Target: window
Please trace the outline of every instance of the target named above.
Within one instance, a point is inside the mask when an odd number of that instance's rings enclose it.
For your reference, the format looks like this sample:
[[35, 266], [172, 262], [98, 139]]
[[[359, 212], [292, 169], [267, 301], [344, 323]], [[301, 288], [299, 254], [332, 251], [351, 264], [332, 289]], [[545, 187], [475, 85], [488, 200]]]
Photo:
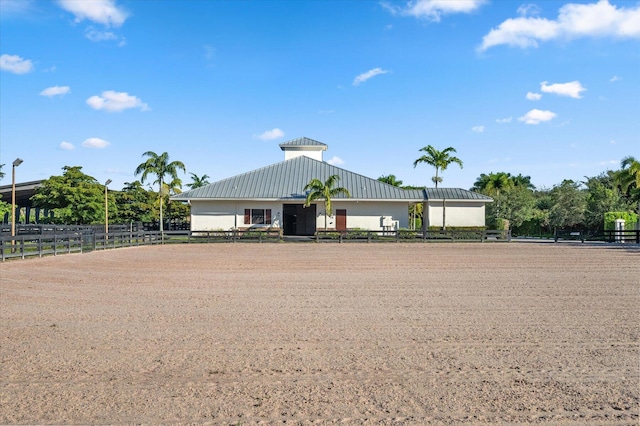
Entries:
[[271, 209], [245, 209], [244, 214], [244, 224], [271, 224]]

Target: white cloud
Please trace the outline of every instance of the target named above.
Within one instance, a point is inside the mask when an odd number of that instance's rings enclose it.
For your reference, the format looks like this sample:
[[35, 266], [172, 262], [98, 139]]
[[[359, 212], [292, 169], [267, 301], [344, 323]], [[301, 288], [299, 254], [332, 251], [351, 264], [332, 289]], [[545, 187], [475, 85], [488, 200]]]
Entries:
[[614, 140], [610, 140], [610, 144], [616, 144], [616, 141]]
[[76, 149], [75, 148], [75, 146], [73, 144], [66, 141], [62, 141], [59, 146], [60, 149], [64, 150], [68, 150], [68, 151]]
[[142, 111], [148, 111], [149, 109], [148, 105], [135, 96], [131, 96], [126, 92], [105, 91], [99, 96], [95, 95], [87, 99], [86, 103], [93, 108], [97, 110], [105, 110], [111, 112], [119, 112], [127, 109], [138, 108]]
[[640, 38], [640, 4], [633, 7], [617, 7], [610, 4], [608, 0], [601, 0], [596, 3], [586, 4], [567, 4], [561, 7], [556, 20], [534, 17], [527, 17], [511, 18], [506, 20], [483, 37], [482, 43], [478, 50], [484, 51], [494, 46], [503, 45], [515, 46], [520, 48], [537, 47], [539, 42], [560, 38], [568, 39], [588, 37]]
[[579, 81], [574, 81], [566, 83], [559, 83], [548, 85], [546, 81], [541, 83], [541, 91], [547, 93], [551, 93], [556, 94], [562, 96], [568, 96], [573, 98], [580, 99], [581, 97], [581, 92], [588, 90], [584, 88]]
[[85, 37], [91, 41], [95, 42], [110, 41], [118, 41], [118, 46], [122, 46], [126, 45], [126, 41], [125, 37], [119, 35], [111, 31], [105, 31], [97, 30], [91, 26], [86, 28], [85, 33]]
[[42, 90], [38, 95], [51, 97], [59, 95], [64, 95], [70, 92], [70, 87], [68, 86], [53, 86]]
[[618, 76], [616, 75], [614, 76], [608, 81], [613, 82], [619, 81], [622, 79]]
[[0, 56], [0, 69], [6, 71], [11, 72], [17, 74], [23, 74], [31, 72], [33, 68], [33, 65], [31, 60], [24, 59], [19, 56], [15, 55], [4, 54]]
[[546, 122], [552, 120], [558, 115], [548, 110], [543, 110], [533, 109], [528, 112], [523, 116], [517, 119], [527, 124], [537, 125], [542, 122]]
[[340, 158], [336, 156], [327, 161], [328, 164], [336, 166], [342, 165], [346, 162]]
[[393, 14], [399, 14], [428, 20], [434, 22], [439, 22], [442, 15], [460, 13], [470, 13], [476, 10], [482, 5], [488, 1], [486, 0], [409, 0], [404, 7], [398, 7], [391, 5], [387, 2], [383, 2], [382, 5]]
[[511, 122], [512, 121], [512, 117], [507, 117], [509, 118], [496, 119], [496, 122], [500, 124], [506, 124]]
[[265, 141], [277, 139], [282, 137], [286, 134], [283, 131], [277, 128], [273, 128], [275, 129], [268, 130], [259, 135], [254, 135], [254, 137]]
[[80, 22], [86, 19], [106, 26], [120, 27], [128, 17], [128, 13], [121, 7], [115, 4], [114, 0], [58, 0], [58, 4], [64, 9], [73, 14], [76, 22]]
[[534, 101], [536, 100], [540, 100], [542, 97], [542, 95], [538, 93], [528, 92], [526, 95], [526, 99]]
[[519, 6], [517, 10], [518, 15], [523, 16], [537, 16], [539, 15], [541, 11], [540, 7], [535, 4], [524, 4], [520, 6]]
[[357, 86], [375, 76], [388, 73], [390, 71], [386, 70], [381, 69], [383, 68], [377, 67], [359, 75], [355, 77], [355, 78], [352, 85]]
[[99, 138], [87, 138], [82, 144], [83, 147], [88, 148], [94, 148], [99, 149], [106, 148], [106, 147], [111, 144], [107, 141]]
[[478, 126], [473, 126], [471, 130], [476, 133], [483, 133], [485, 129], [485, 126], [480, 125]]
[[28, 12], [32, 9], [33, 5], [33, 0], [2, 0], [0, 3], [0, 14], [4, 17], [16, 15], [20, 15]]

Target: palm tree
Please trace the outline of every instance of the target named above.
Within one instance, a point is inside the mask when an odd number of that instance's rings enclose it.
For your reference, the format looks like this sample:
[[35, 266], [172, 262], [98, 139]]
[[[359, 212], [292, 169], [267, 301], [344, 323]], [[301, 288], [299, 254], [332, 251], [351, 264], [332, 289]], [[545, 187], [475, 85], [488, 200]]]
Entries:
[[[622, 190], [624, 192], [630, 195], [630, 199], [638, 202], [638, 213], [640, 216], [640, 162], [634, 156], [627, 156], [621, 160], [621, 165], [622, 169], [615, 174], [616, 179]], [[640, 227], [640, 220], [638, 223]]]
[[436, 173], [432, 180], [437, 188], [439, 182], [442, 182], [442, 178], [438, 174], [439, 171], [443, 171], [452, 163], [457, 163], [463, 169], [463, 162], [458, 158], [454, 156], [450, 156], [450, 153], [455, 153], [456, 151], [454, 148], [450, 147], [440, 151], [430, 145], [422, 148], [419, 150], [428, 153], [415, 160], [413, 164], [414, 168], [420, 163], [425, 163], [436, 168]]
[[2, 170], [2, 168], [3, 168], [5, 164], [0, 164], [0, 180], [4, 178], [5, 174]]
[[167, 214], [169, 226], [171, 227], [172, 213], [170, 195], [176, 195], [181, 193], [182, 182], [180, 178], [175, 178], [168, 182], [163, 184], [159, 199], [162, 204], [162, 199], [166, 199], [167, 203]]
[[403, 182], [402, 180], [397, 180], [396, 176], [392, 174], [388, 175], [386, 175], [380, 176], [377, 180], [384, 183], [397, 187], [401, 187]]
[[516, 175], [518, 176], [511, 176], [510, 178], [514, 186], [519, 187], [523, 187], [527, 189], [534, 190], [537, 188], [531, 183], [531, 177], [529, 176], [524, 176], [521, 174]]
[[204, 174], [200, 177], [194, 173], [190, 173], [192, 180], [192, 182], [185, 185], [191, 189], [194, 189], [202, 187], [207, 185], [211, 183], [208, 180], [209, 176], [206, 174]]
[[350, 193], [345, 187], [335, 187], [335, 185], [340, 178], [338, 175], [331, 175], [323, 182], [316, 178], [312, 179], [304, 188], [305, 191], [309, 191], [307, 195], [304, 207], [309, 207], [313, 201], [322, 199], [324, 200], [325, 210], [325, 224], [324, 229], [327, 229], [327, 215], [333, 215], [331, 199], [343, 193], [347, 197], [351, 197]]
[[512, 179], [511, 175], [509, 173], [501, 172], [495, 173], [491, 172], [489, 175], [481, 174], [474, 184], [472, 190], [485, 192], [491, 195], [499, 195], [501, 190], [513, 186], [517, 186]]
[[138, 166], [135, 171], [135, 175], [142, 174], [141, 181], [143, 184], [149, 175], [154, 175], [157, 179], [153, 183], [159, 185], [160, 211], [160, 231], [163, 239], [164, 224], [163, 223], [163, 198], [162, 193], [166, 176], [173, 180], [178, 179], [177, 174], [179, 169], [186, 173], [186, 168], [182, 162], [178, 161], [169, 162], [169, 156], [166, 151], [159, 155], [151, 151], [146, 151], [142, 156], [148, 157], [146, 161]]

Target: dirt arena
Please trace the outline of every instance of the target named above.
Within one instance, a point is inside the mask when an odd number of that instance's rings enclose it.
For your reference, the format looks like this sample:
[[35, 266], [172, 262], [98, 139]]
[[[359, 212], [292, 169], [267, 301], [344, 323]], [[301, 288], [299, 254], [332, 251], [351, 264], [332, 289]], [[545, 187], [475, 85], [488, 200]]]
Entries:
[[440, 424], [477, 423], [638, 424], [640, 407], [640, 246], [536, 243], [412, 244], [321, 243], [235, 244], [149, 246], [8, 262], [0, 264], [0, 424], [203, 424], [335, 424]]

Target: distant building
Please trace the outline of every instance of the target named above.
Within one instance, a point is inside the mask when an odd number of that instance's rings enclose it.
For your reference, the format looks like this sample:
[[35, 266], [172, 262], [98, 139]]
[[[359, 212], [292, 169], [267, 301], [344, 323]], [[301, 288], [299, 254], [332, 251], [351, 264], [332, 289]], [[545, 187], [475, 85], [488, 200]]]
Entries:
[[[16, 183], [15, 187], [16, 217], [16, 223], [21, 216], [20, 211], [24, 208], [23, 216], [25, 223], [38, 223], [42, 218], [42, 209], [33, 207], [32, 203], [30, 199], [42, 185], [43, 180], [38, 180], [26, 182]], [[11, 204], [12, 200], [12, 184], [0, 186], [0, 200], [7, 203]], [[11, 223], [10, 222], [11, 213], [6, 213], [1, 219], [3, 224]], [[47, 209], [45, 216], [49, 214]]]
[[446, 188], [415, 190], [406, 190], [345, 170], [322, 161], [322, 154], [327, 148], [326, 144], [307, 138], [300, 138], [279, 144], [285, 155], [284, 161], [215, 182], [203, 187], [183, 192], [170, 198], [176, 201], [187, 201], [191, 207], [191, 231], [242, 229], [269, 227], [282, 228], [285, 235], [311, 235], [325, 227], [324, 200], [318, 200], [306, 209], [303, 205], [307, 195], [304, 188], [314, 177], [324, 182], [330, 175], [338, 175], [340, 179], [336, 184], [349, 190], [351, 198], [342, 195], [332, 198], [333, 216], [328, 218], [327, 229], [332, 230], [362, 229], [367, 230], [392, 230], [410, 227], [408, 211], [410, 205], [424, 203], [424, 226], [442, 226], [444, 202], [446, 209], [446, 226], [451, 227], [485, 227], [485, 203], [493, 201], [489, 197], [462, 189]]

